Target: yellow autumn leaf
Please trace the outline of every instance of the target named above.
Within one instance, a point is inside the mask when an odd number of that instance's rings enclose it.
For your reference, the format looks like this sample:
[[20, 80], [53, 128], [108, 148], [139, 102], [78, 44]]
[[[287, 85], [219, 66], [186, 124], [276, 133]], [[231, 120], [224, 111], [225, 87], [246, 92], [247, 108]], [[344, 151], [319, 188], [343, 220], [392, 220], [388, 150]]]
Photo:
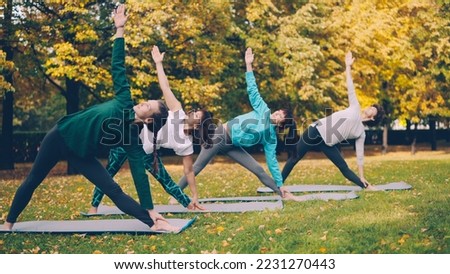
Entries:
[[261, 247], [260, 249], [260, 253], [264, 254], [268, 252], [270, 250], [266, 247]]
[[102, 254], [104, 253], [98, 250], [96, 250], [91, 254]]
[[319, 250], [320, 253], [326, 253], [327, 249], [325, 247], [321, 247]]
[[275, 234], [280, 235], [278, 234], [282, 234], [283, 231], [281, 229], [277, 228], [276, 230], [275, 228]]
[[38, 246], [34, 247], [36, 248], [31, 249], [32, 253], [34, 254], [38, 254], [40, 250], [40, 247]]
[[222, 241], [222, 246], [225, 247], [229, 246], [230, 244], [225, 240]]
[[398, 241], [399, 244], [402, 245], [405, 243], [408, 238], [410, 238], [410, 235], [408, 234], [404, 234]]

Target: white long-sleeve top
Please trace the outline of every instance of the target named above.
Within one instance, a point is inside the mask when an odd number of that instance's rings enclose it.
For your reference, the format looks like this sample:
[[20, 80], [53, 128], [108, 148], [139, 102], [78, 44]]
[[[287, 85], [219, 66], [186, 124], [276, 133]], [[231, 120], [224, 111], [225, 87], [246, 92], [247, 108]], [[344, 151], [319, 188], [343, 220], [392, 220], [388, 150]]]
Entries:
[[361, 118], [361, 108], [356, 96], [355, 89], [351, 77], [347, 77], [348, 98], [350, 106], [344, 110], [336, 112], [318, 121], [316, 127], [318, 130], [326, 145], [332, 146], [344, 141], [344, 140], [355, 139], [355, 143], [357, 160], [358, 165], [362, 166], [364, 163], [364, 152], [365, 130]]

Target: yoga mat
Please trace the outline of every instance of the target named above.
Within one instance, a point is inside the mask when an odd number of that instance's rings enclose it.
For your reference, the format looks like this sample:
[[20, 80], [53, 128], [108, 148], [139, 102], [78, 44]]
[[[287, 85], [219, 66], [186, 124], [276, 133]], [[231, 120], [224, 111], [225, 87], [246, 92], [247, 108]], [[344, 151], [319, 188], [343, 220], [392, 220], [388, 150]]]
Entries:
[[[113, 233], [153, 234], [173, 233], [172, 232], [151, 230], [149, 226], [136, 219], [119, 219], [115, 220], [74, 220], [52, 221], [33, 221], [19, 222], [15, 223], [12, 230], [6, 230], [0, 226], [0, 233], [45, 233], [68, 234], [90, 234]], [[166, 219], [172, 225], [182, 227], [181, 231], [179, 233], [185, 230], [195, 222], [196, 218], [191, 219]]]
[[[253, 211], [262, 211], [266, 209], [271, 210], [275, 209], [279, 209], [283, 207], [281, 200], [279, 199], [270, 199], [276, 202], [249, 200], [248, 202], [226, 203], [203, 203], [200, 205], [206, 209], [204, 210], [189, 210], [180, 205], [155, 205], [154, 209], [160, 213], [187, 213], [191, 212], [196, 213], [208, 213], [212, 212], [235, 213]], [[85, 212], [80, 212], [80, 214], [86, 217], [110, 215], [125, 214], [115, 206], [100, 205], [96, 214], [89, 214]], [[221, 201], [212, 200], [211, 198], [210, 202], [240, 201], [235, 198], [229, 198], [229, 200], [222, 198], [217, 198]]]
[[[325, 192], [330, 191], [328, 192], [337, 191], [359, 191], [363, 189], [357, 185], [352, 186], [338, 185], [286, 185], [285, 187], [288, 191], [293, 192]], [[402, 190], [411, 189], [412, 186], [402, 181], [400, 182], [395, 182], [382, 185], [372, 185], [376, 188], [380, 190]], [[269, 188], [265, 187], [261, 187], [257, 189], [257, 193], [269, 193], [274, 191]]]
[[[341, 193], [332, 192], [328, 193], [317, 193], [295, 196], [296, 201], [300, 202], [314, 200], [322, 200], [326, 201], [331, 200], [339, 200], [354, 199], [360, 197], [353, 191], [349, 192]], [[225, 201], [282, 201], [282, 198], [277, 195], [275, 196], [260, 196], [238, 197], [214, 198], [201, 199], [201, 201], [216, 202], [216, 201], [220, 202]], [[246, 204], [244, 203], [239, 203], [239, 205]]]
[[341, 200], [354, 199], [359, 197], [353, 190], [352, 192], [340, 193], [321, 193], [309, 194], [297, 196], [295, 196], [295, 201], [300, 202], [315, 200], [321, 200], [325, 201], [334, 200]]

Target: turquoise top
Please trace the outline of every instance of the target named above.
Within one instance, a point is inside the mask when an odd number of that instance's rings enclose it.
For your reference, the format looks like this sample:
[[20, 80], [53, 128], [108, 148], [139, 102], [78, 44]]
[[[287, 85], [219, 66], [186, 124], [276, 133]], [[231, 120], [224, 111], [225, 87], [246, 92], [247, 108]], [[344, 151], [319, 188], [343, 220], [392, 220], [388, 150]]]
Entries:
[[259, 144], [263, 144], [266, 161], [271, 174], [278, 187], [284, 185], [276, 156], [277, 138], [275, 125], [271, 124], [270, 119], [271, 112], [267, 105], [262, 98], [258, 90], [253, 72], [246, 72], [247, 91], [251, 105], [254, 110], [248, 113], [236, 117], [228, 122], [228, 128], [230, 128], [232, 143], [236, 146], [247, 147]]
[[76, 113], [65, 116], [59, 120], [57, 124], [58, 130], [66, 144], [73, 153], [81, 158], [90, 157], [95, 157], [100, 145], [104, 145], [112, 147], [122, 146], [126, 150], [133, 179], [136, 186], [141, 206], [147, 209], [153, 209], [153, 205], [148, 178], [145, 172], [144, 164], [143, 160], [146, 155], [142, 147], [139, 137], [139, 129], [137, 125], [133, 124], [135, 117], [135, 113], [133, 110], [133, 102], [131, 98], [130, 87], [126, 77], [125, 62], [125, 43], [123, 38], [116, 38], [114, 42], [112, 57], [112, 74], [115, 96], [112, 100], [91, 107]]

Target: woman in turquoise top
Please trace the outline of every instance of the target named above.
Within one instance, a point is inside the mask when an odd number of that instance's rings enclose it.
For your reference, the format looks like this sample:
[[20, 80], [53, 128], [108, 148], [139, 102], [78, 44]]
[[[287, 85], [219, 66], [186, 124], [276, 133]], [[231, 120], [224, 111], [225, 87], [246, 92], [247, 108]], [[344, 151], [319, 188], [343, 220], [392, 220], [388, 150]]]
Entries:
[[[30, 173], [18, 189], [12, 202], [4, 227], [8, 230], [12, 228], [18, 217], [28, 204], [34, 191], [42, 182], [50, 171], [60, 159], [69, 159], [77, 170], [98, 187], [124, 212], [135, 217], [156, 230], [164, 230], [175, 231], [179, 229], [171, 226], [153, 207], [149, 184], [142, 159], [145, 157], [145, 153], [139, 141], [139, 129], [138, 124], [146, 123], [159, 124], [167, 118], [167, 110], [165, 106], [154, 100], [145, 102], [134, 106], [131, 97], [130, 88], [125, 72], [125, 44], [123, 36], [126, 20], [125, 9], [122, 4], [115, 11], [114, 20], [116, 28], [116, 38], [114, 42], [112, 57], [112, 75], [115, 94], [115, 98], [109, 101], [64, 117], [58, 121], [56, 126], [48, 132], [43, 141]], [[122, 146], [127, 152], [133, 179], [137, 187], [142, 206], [123, 192], [119, 185], [115, 182], [95, 156], [100, 144], [111, 146]]]
[[[251, 48], [248, 48], [245, 55], [247, 91], [253, 111], [236, 117], [224, 124], [217, 127], [214, 135], [213, 146], [208, 149], [202, 148], [202, 149], [194, 164], [194, 172], [196, 176], [210, 161], [216, 154], [220, 152], [225, 154], [256, 175], [262, 183], [270, 188], [284, 198], [288, 199], [292, 198], [290, 193], [283, 189], [283, 181], [276, 156], [277, 138], [276, 128], [282, 128], [289, 127], [290, 132], [295, 132], [296, 125], [292, 116], [288, 110], [278, 110], [271, 114], [270, 110], [262, 98], [258, 90], [253, 72], [252, 65], [254, 58]], [[266, 161], [272, 177], [269, 176], [254, 158], [242, 148], [247, 147], [262, 143], [264, 150]], [[187, 185], [187, 179], [184, 177], [180, 180], [179, 185], [183, 190]]]

